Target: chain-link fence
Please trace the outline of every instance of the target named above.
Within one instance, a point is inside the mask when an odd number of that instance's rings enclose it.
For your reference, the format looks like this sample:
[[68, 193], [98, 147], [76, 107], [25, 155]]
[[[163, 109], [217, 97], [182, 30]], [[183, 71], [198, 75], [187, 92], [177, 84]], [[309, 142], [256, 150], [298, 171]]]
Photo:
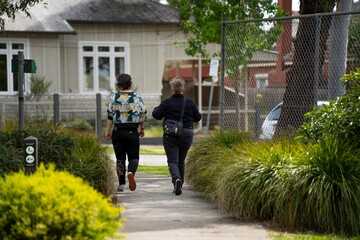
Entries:
[[224, 129], [236, 129], [249, 132], [259, 138], [270, 138], [282, 129], [287, 131], [299, 127], [304, 120], [304, 113], [311, 111], [315, 104], [321, 105], [344, 94], [345, 90], [339, 80], [344, 73], [348, 73], [360, 67], [360, 11], [353, 12], [309, 15], [259, 20], [239, 21], [223, 21], [222, 65], [221, 78], [220, 115], [220, 126]]

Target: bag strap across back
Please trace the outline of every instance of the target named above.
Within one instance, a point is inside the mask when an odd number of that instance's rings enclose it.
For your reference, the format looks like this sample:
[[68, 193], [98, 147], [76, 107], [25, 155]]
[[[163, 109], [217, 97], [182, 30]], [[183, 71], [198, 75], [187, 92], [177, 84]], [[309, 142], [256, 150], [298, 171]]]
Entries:
[[182, 110], [180, 118], [180, 121], [182, 121], [183, 116], [185, 108], [186, 102], [187, 100], [185, 96], [184, 98], [184, 102], [183, 103]]

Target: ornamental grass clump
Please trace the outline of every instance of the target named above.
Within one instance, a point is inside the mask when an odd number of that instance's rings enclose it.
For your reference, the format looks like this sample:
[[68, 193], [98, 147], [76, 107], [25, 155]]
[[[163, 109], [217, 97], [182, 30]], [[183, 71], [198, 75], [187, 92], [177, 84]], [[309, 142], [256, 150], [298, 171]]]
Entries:
[[224, 176], [223, 173], [225, 169], [232, 165], [234, 161], [236, 161], [237, 152], [232, 150], [236, 144], [248, 141], [250, 138], [248, 134], [242, 133], [237, 131], [226, 131], [216, 130], [209, 138], [193, 146], [188, 155], [186, 162], [186, 181], [191, 185], [193, 189], [204, 193], [206, 197], [212, 201], [216, 202], [219, 197], [216, 186], [217, 182]]
[[102, 240], [106, 237], [115, 237], [117, 232], [122, 225], [122, 220], [119, 215], [123, 210], [122, 208], [112, 205], [110, 199], [105, 197], [96, 191], [84, 181], [80, 178], [76, 177], [65, 171], [55, 171], [52, 164], [47, 170], [42, 164], [36, 173], [30, 175], [26, 175], [22, 172], [10, 174], [0, 179], [0, 239], [9, 240], [46, 239], [97, 239]]
[[346, 141], [329, 136], [326, 136], [317, 144], [310, 145], [299, 161], [298, 170], [294, 176], [288, 198], [283, 200], [283, 208], [288, 210], [279, 215], [278, 220], [288, 221], [297, 227], [301, 227], [307, 229], [314, 229], [322, 232], [331, 233], [338, 233], [350, 236], [360, 236], [360, 153], [359, 144], [352, 141]]
[[301, 150], [303, 146], [290, 141], [285, 141], [281, 142], [253, 142], [239, 146], [244, 150], [237, 156], [236, 161], [233, 165], [227, 167], [223, 173], [223, 177], [218, 183], [217, 188], [220, 189], [220, 195], [222, 196], [219, 207], [224, 210], [229, 212], [238, 219], [247, 220], [269, 220], [273, 218], [275, 213], [274, 210], [278, 198], [282, 198], [285, 192], [291, 174], [294, 170], [294, 162]]
[[220, 147], [221, 143], [216, 144], [216, 137], [198, 144], [192, 150], [187, 163], [187, 176], [193, 189], [204, 193], [206, 197], [215, 202], [220, 209], [231, 214], [238, 219], [249, 221], [262, 221], [271, 222], [275, 225], [288, 229], [302, 231], [308, 230], [323, 233], [337, 234], [356, 237], [360, 236], [360, 154], [359, 143], [325, 136], [316, 143], [308, 144], [298, 141], [290, 140], [259, 142], [253, 142], [245, 141], [234, 144], [229, 148]]
[[72, 158], [64, 162], [62, 166], [65, 170], [70, 172], [73, 174], [82, 178], [89, 183], [93, 187], [102, 193], [106, 196], [112, 195], [115, 191], [115, 187], [114, 183], [116, 182], [117, 178], [115, 174], [115, 168], [114, 163], [107, 152], [106, 147], [97, 140], [96, 136], [84, 133], [80, 133], [72, 131], [71, 135], [74, 140], [75, 144], [74, 148], [72, 150]]

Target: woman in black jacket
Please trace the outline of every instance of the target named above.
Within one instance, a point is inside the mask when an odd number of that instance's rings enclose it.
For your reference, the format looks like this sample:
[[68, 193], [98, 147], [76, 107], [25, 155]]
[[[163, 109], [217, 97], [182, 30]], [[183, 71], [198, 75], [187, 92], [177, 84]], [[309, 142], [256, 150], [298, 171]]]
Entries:
[[154, 108], [152, 115], [155, 119], [159, 120], [164, 119], [165, 122], [168, 119], [180, 121], [183, 104], [185, 103], [184, 114], [183, 112], [182, 120], [184, 129], [181, 136], [173, 136], [169, 135], [164, 132], [163, 137], [163, 143], [167, 158], [168, 165], [174, 187], [174, 193], [179, 196], [182, 192], [182, 184], [184, 183], [185, 165], [185, 159], [193, 141], [193, 123], [201, 121], [201, 115], [196, 104], [193, 100], [186, 98], [185, 102], [183, 92], [185, 85], [185, 81], [180, 77], [175, 77], [169, 82], [173, 93], [171, 97], [162, 101], [160, 105]]

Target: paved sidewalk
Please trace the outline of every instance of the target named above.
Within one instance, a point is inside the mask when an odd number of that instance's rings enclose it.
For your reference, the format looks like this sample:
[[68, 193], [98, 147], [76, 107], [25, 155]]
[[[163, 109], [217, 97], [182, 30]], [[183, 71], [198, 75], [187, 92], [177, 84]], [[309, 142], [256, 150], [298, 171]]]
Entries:
[[183, 194], [179, 196], [175, 196], [172, 192], [173, 188], [169, 177], [136, 173], [137, 189], [132, 193], [128, 188], [123, 192], [115, 194], [126, 210], [122, 215], [127, 221], [123, 223], [124, 227], [121, 233], [125, 235], [127, 240], [223, 240], [270, 239], [267, 235], [266, 231], [260, 224], [256, 223], [241, 222], [224, 213], [220, 212], [215, 205], [204, 199], [201, 194], [193, 191], [185, 184]]

